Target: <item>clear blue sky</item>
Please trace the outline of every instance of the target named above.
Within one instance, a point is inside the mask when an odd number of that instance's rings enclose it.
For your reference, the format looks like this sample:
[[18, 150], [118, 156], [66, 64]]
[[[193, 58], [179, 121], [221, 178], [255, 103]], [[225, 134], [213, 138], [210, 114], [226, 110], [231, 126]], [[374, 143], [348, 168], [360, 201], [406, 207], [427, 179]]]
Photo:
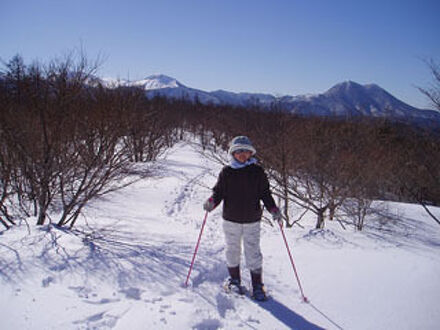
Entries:
[[407, 103], [420, 107], [428, 107], [428, 102], [414, 86], [427, 86], [431, 80], [430, 72], [421, 59], [430, 58], [440, 62], [440, 0], [346, 0], [288, 0], [284, 1], [232, 0], [169, 1], [165, 0], [143, 1], [80, 0], [70, 1], [41, 1], [0, 0], [0, 58], [8, 60], [17, 53], [22, 55], [27, 63], [35, 59], [43, 61], [50, 60], [82, 45], [90, 59], [94, 59], [101, 53], [106, 59], [99, 72], [100, 76], [139, 79], [152, 74], [161, 73], [174, 77], [187, 86], [210, 91], [220, 89], [232, 91], [262, 92], [280, 95], [292, 95], [323, 92], [338, 82], [352, 80], [361, 83], [376, 83]]

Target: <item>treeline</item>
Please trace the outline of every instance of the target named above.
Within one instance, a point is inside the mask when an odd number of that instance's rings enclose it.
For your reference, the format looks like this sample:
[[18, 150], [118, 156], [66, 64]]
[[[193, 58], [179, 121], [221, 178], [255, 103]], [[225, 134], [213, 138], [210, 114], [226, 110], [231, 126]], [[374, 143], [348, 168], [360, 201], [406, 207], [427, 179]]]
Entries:
[[362, 230], [366, 216], [372, 211], [372, 202], [377, 199], [419, 203], [429, 212], [427, 205], [440, 205], [440, 132], [437, 124], [430, 128], [424, 128], [384, 118], [371, 118], [359, 117], [350, 119], [294, 116], [274, 105], [271, 110], [254, 108], [246, 108], [193, 104], [183, 112], [188, 122], [193, 124], [185, 128], [198, 136], [203, 148], [216, 155], [219, 149], [226, 151], [232, 137], [238, 135], [248, 135], [257, 147], [258, 157], [268, 171], [274, 185], [273, 190], [281, 201], [284, 217], [290, 226], [294, 221], [289, 212], [293, 204], [305, 211], [316, 213], [317, 219], [316, 228], [324, 228], [325, 219], [333, 220], [338, 212], [351, 220], [358, 230]]
[[175, 141], [172, 119], [163, 112], [169, 106], [161, 100], [150, 101], [145, 98], [143, 91], [135, 88], [106, 88], [95, 78], [96, 66], [89, 64], [85, 58], [76, 59], [70, 57], [62, 61], [54, 61], [46, 65], [38, 63], [26, 66], [21, 57], [17, 56], [6, 64], [0, 79], [0, 222], [7, 228], [16, 223], [17, 219], [35, 216], [39, 225], [45, 224], [50, 213], [57, 216], [50, 221], [61, 226], [73, 226], [85, 205], [92, 199], [125, 186], [137, 178], [149, 176], [150, 172], [137, 170], [136, 162], [149, 162], [154, 160]]
[[44, 65], [37, 63], [25, 65], [20, 57], [16, 56], [6, 64], [0, 78], [0, 222], [7, 228], [21, 218], [35, 216], [38, 224], [45, 224], [49, 215], [58, 217], [50, 221], [61, 226], [73, 226], [85, 205], [92, 199], [153, 174], [147, 170], [148, 166], [137, 166], [138, 162], [151, 163], [177, 141], [183, 139], [188, 132], [197, 137], [205, 151], [215, 155], [227, 150], [230, 140], [237, 135], [248, 135], [257, 147], [259, 159], [268, 171], [288, 225], [301, 218], [292, 219], [292, 204], [317, 215], [317, 228], [324, 228], [325, 219], [333, 219], [339, 214], [345, 214], [361, 230], [373, 200], [380, 199], [414, 202], [424, 205], [440, 205], [440, 135], [438, 130], [420, 128], [384, 119], [359, 118], [343, 119], [292, 116], [275, 105], [270, 110], [262, 109], [202, 104], [196, 100], [176, 100], [157, 97], [148, 99], [140, 88], [106, 87], [95, 76], [97, 66], [88, 64], [86, 59], [57, 61]]

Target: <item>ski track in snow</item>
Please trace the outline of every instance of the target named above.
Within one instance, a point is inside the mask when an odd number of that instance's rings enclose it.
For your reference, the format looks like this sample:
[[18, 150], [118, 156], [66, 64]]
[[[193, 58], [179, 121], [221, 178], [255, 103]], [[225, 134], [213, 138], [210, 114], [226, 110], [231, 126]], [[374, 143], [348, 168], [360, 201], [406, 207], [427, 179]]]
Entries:
[[[307, 274], [305, 288], [312, 298], [310, 304], [301, 303], [300, 294], [277, 229], [263, 224], [262, 243], [265, 268], [265, 279], [271, 299], [263, 303], [257, 303], [246, 297], [237, 297], [223, 292], [221, 286], [227, 275], [225, 263], [220, 208], [210, 212], [188, 287], [183, 287], [203, 218], [202, 203], [208, 196], [221, 165], [210, 163], [197, 152], [184, 144], [179, 144], [168, 155], [169, 159], [162, 162], [162, 177], [141, 182], [93, 203], [86, 210], [86, 223], [80, 224], [72, 231], [47, 226], [30, 228], [29, 235], [25, 225], [0, 234], [0, 274], [2, 282], [1, 314], [5, 329], [203, 329], [363, 329], [374, 328], [393, 329], [393, 323], [374, 323], [373, 317], [349, 317], [357, 308], [351, 310], [352, 288], [340, 290], [348, 281], [352, 281], [350, 265], [358, 259], [371, 254], [372, 261], [379, 255], [375, 250], [383, 249], [387, 251], [403, 250], [414, 262], [413, 269], [421, 273], [413, 278], [426, 275], [423, 261], [427, 258], [436, 262], [431, 271], [440, 270], [439, 260], [433, 256], [440, 246], [440, 237], [429, 222], [420, 222], [411, 215], [404, 217], [396, 212], [397, 223], [373, 221], [367, 225], [364, 233], [346, 233], [330, 229], [287, 232], [301, 275]], [[432, 322], [427, 321], [425, 328], [438, 323], [440, 315], [431, 312]], [[347, 260], [337, 263], [333, 253], [347, 254]], [[243, 267], [243, 283], [250, 288], [248, 271]], [[330, 278], [335, 288], [329, 288], [321, 283], [329, 283], [326, 277]], [[439, 286], [427, 285], [423, 290], [438, 290]], [[368, 299], [369, 292], [361, 288], [359, 294]], [[384, 267], [394, 259], [393, 253], [384, 262]], [[328, 258], [334, 261], [322, 266]], [[348, 298], [338, 300], [338, 294]], [[7, 245], [2, 241], [7, 235]]]

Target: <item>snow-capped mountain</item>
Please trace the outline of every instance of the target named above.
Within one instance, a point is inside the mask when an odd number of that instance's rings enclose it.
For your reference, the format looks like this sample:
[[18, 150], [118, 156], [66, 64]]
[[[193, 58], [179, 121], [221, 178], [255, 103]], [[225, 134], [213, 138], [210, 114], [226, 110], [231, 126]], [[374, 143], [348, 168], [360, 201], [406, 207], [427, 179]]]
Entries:
[[435, 120], [440, 122], [440, 113], [432, 110], [422, 110], [411, 106], [399, 100], [382, 88], [375, 84], [361, 85], [352, 81], [347, 81], [334, 86], [324, 93], [310, 96], [287, 97], [281, 98], [280, 102], [283, 108], [287, 109], [293, 113], [304, 115], [315, 114], [313, 115], [328, 116], [351, 117], [363, 116], [380, 117], [388, 117], [401, 120], [409, 119], [416, 120]]
[[156, 90], [166, 88], [174, 88], [185, 87], [174, 78], [161, 74], [152, 75], [144, 79], [132, 81], [123, 79], [103, 78], [102, 81], [105, 85], [109, 87], [122, 86], [130, 87], [131, 86], [141, 87], [147, 91], [152, 90]]
[[440, 112], [431, 110], [424, 110], [413, 107], [399, 100], [382, 88], [375, 84], [362, 85], [352, 81], [348, 81], [337, 84], [322, 94], [275, 97], [271, 94], [253, 93], [237, 93], [221, 90], [209, 92], [185, 86], [174, 78], [164, 75], [153, 75], [139, 81], [119, 81], [119, 85], [130, 86], [139, 86], [145, 89], [147, 97], [153, 97], [157, 95], [173, 98], [180, 98], [192, 101], [196, 100], [205, 104], [243, 106], [257, 106], [268, 109], [271, 105], [277, 104], [284, 110], [295, 114], [307, 115], [347, 117], [369, 116], [374, 117], [387, 117], [400, 120], [421, 121], [434, 121], [440, 123]]
[[145, 78], [145, 79], [129, 83], [133, 86], [141, 86], [146, 92], [147, 96], [151, 97], [158, 96], [162, 96], [179, 99], [184, 99], [188, 100], [193, 101], [197, 100], [202, 103], [206, 103], [219, 104], [218, 99], [214, 96], [207, 92], [187, 87], [182, 84], [174, 78], [164, 75], [161, 74], [157, 75], [153, 75]]
[[141, 86], [146, 90], [154, 90], [166, 88], [175, 88], [184, 87], [183, 85], [174, 78], [161, 74], [157, 74], [159, 75], [153, 75], [146, 78], [145, 79], [133, 82], [133, 85], [137, 86]]
[[108, 86], [131, 86], [142, 87], [145, 91], [147, 96], [151, 97], [158, 96], [163, 96], [173, 98], [181, 98], [193, 101], [197, 100], [202, 103], [206, 104], [225, 105], [248, 106], [249, 105], [268, 106], [277, 100], [277, 98], [269, 94], [247, 93], [237, 93], [221, 90], [210, 92], [205, 91], [188, 87], [184, 85], [174, 78], [161, 74], [148, 76], [144, 79], [136, 81], [130, 81], [122, 80], [116, 81], [112, 79], [104, 79], [104, 83]]

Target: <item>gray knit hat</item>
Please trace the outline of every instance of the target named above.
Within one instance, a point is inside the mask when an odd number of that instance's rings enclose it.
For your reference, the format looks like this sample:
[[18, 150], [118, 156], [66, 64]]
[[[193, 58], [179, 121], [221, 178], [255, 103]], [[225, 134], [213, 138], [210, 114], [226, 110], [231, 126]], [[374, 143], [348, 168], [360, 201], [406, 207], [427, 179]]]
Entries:
[[250, 140], [247, 136], [237, 136], [232, 139], [232, 140], [230, 144], [229, 152], [228, 152], [231, 157], [233, 153], [238, 150], [247, 150], [252, 152], [252, 156], [256, 154], [256, 150], [253, 146]]

